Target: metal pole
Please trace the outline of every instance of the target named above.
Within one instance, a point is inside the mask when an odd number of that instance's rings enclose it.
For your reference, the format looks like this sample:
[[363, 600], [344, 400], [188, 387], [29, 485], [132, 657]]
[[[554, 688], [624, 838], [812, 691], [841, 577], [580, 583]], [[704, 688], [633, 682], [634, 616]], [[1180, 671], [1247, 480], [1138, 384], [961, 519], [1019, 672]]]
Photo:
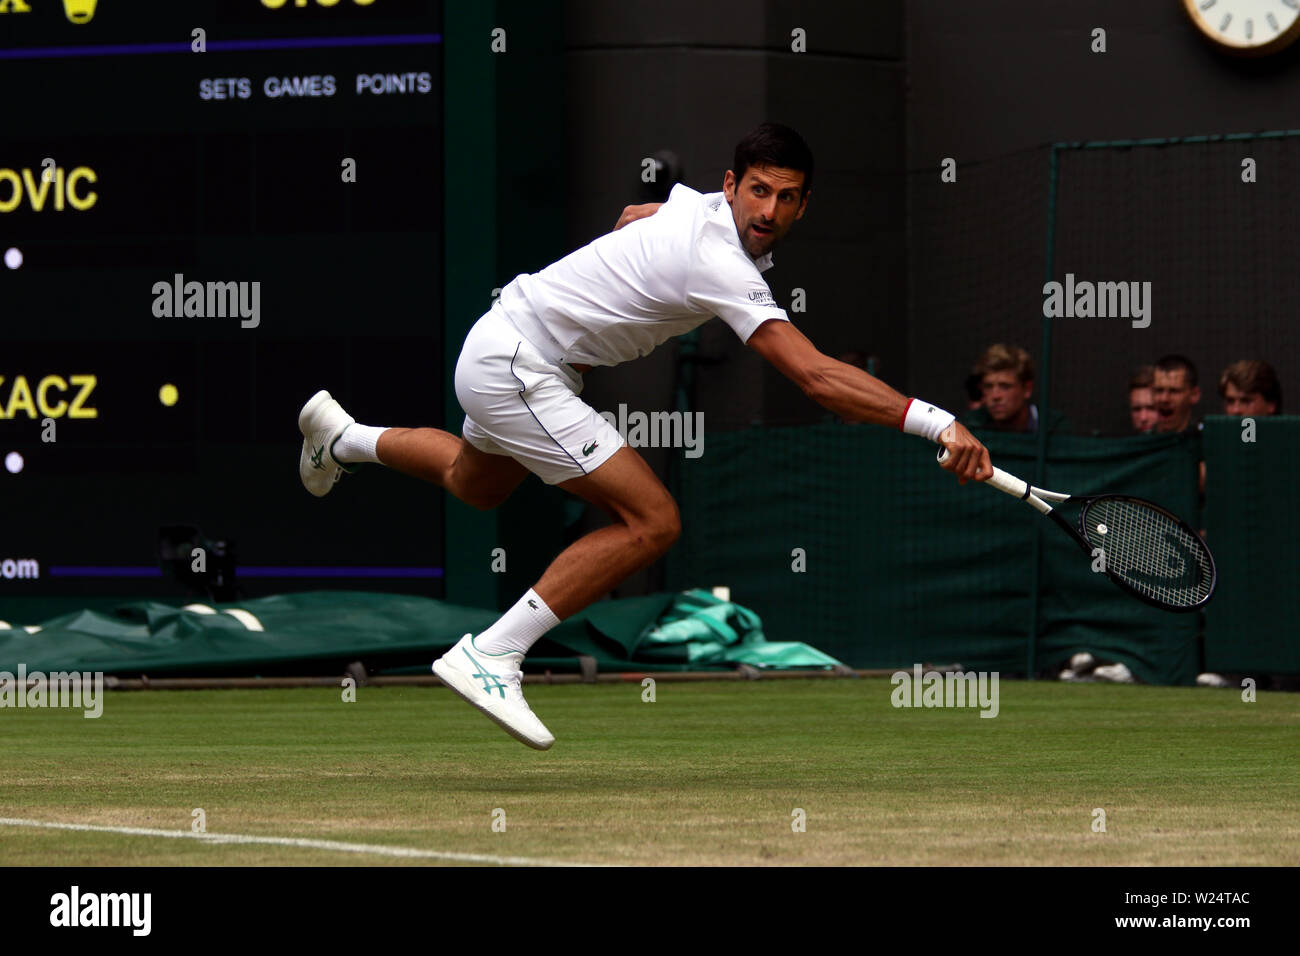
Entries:
[[[1052, 321], [1044, 311], [1042, 322], [1039, 379], [1037, 383], [1039, 409], [1037, 437], [1037, 452], [1033, 483], [1041, 487], [1045, 486], [1045, 471], [1047, 452], [1050, 392], [1051, 346]], [[1027, 679], [1034, 680], [1037, 673], [1036, 652], [1039, 628], [1043, 549], [1042, 523], [1035, 522], [1034, 526], [1032, 596], [1026, 663]], [[1052, 144], [1049, 153], [1049, 167], [1046, 266], [1046, 282], [1054, 279], [1056, 209], [1059, 180], [1058, 151], [1061, 144]]]

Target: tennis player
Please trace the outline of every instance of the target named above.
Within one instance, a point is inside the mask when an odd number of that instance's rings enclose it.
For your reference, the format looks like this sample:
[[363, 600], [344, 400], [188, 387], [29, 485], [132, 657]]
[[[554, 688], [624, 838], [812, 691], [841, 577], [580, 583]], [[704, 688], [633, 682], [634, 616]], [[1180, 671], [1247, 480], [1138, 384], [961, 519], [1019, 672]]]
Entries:
[[579, 398], [586, 370], [633, 360], [716, 315], [816, 402], [848, 421], [888, 425], [942, 444], [951, 454], [944, 466], [963, 482], [993, 474], [986, 448], [939, 406], [904, 396], [863, 370], [825, 356], [787, 319], [760, 274], [772, 265], [772, 250], [806, 210], [813, 179], [813, 155], [796, 131], [771, 123], [758, 126], [738, 144], [720, 193], [703, 194], [678, 183], [665, 203], [627, 207], [612, 231], [536, 274], [517, 276], [467, 334], [455, 373], [456, 395], [466, 414], [460, 436], [432, 428], [384, 428], [357, 424], [325, 390], [314, 395], [301, 410], [300, 478], [311, 493], [323, 497], [354, 463], [375, 462], [438, 485], [472, 506], [488, 510], [501, 504], [530, 472], [607, 511], [614, 521], [570, 544], [513, 607], [480, 635], [466, 635], [432, 666], [441, 680], [521, 742], [545, 750], [555, 738], [529, 708], [521, 691], [521, 662], [532, 645], [549, 630], [664, 554], [680, 534], [679, 510], [667, 489], [613, 426]]

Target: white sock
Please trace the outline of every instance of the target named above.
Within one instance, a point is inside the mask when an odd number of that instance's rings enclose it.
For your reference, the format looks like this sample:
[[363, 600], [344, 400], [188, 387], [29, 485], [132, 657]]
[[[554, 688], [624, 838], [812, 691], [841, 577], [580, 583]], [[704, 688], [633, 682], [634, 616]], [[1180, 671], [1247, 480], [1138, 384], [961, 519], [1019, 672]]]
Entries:
[[381, 427], [374, 427], [353, 423], [346, 428], [333, 447], [332, 454], [337, 461], [343, 463], [369, 462], [378, 463], [376, 447], [379, 436], [388, 429]]
[[480, 652], [485, 654], [526, 653], [537, 640], [558, 624], [559, 620], [534, 590], [530, 589], [513, 607], [484, 632], [472, 639], [473, 646]]

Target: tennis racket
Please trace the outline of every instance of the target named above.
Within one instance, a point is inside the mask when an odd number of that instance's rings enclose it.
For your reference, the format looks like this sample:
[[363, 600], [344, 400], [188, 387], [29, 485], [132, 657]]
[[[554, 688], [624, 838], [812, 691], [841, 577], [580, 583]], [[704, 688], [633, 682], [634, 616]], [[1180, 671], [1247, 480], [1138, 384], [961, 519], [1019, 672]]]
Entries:
[[[1104, 573], [1120, 588], [1147, 604], [1172, 612], [1191, 612], [1203, 607], [1211, 600], [1218, 581], [1214, 558], [1200, 535], [1188, 524], [1164, 508], [1142, 499], [1123, 495], [1074, 496], [1036, 488], [1017, 477], [995, 467], [989, 485], [1026, 503], [1051, 519], [1073, 539], [1090, 559], [1102, 558]], [[1053, 504], [1081, 504], [1077, 528], [1053, 508]], [[947, 460], [948, 451], [941, 448], [938, 457], [940, 464]]]

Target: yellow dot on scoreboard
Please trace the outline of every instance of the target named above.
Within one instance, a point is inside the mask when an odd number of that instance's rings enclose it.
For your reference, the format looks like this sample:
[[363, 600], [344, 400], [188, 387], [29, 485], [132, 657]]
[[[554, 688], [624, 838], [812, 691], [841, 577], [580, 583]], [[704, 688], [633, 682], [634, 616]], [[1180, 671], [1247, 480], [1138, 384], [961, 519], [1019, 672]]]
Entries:
[[177, 403], [179, 396], [178, 389], [172, 384], [168, 383], [163, 385], [159, 391], [159, 400], [165, 406], [169, 407], [173, 406]]

